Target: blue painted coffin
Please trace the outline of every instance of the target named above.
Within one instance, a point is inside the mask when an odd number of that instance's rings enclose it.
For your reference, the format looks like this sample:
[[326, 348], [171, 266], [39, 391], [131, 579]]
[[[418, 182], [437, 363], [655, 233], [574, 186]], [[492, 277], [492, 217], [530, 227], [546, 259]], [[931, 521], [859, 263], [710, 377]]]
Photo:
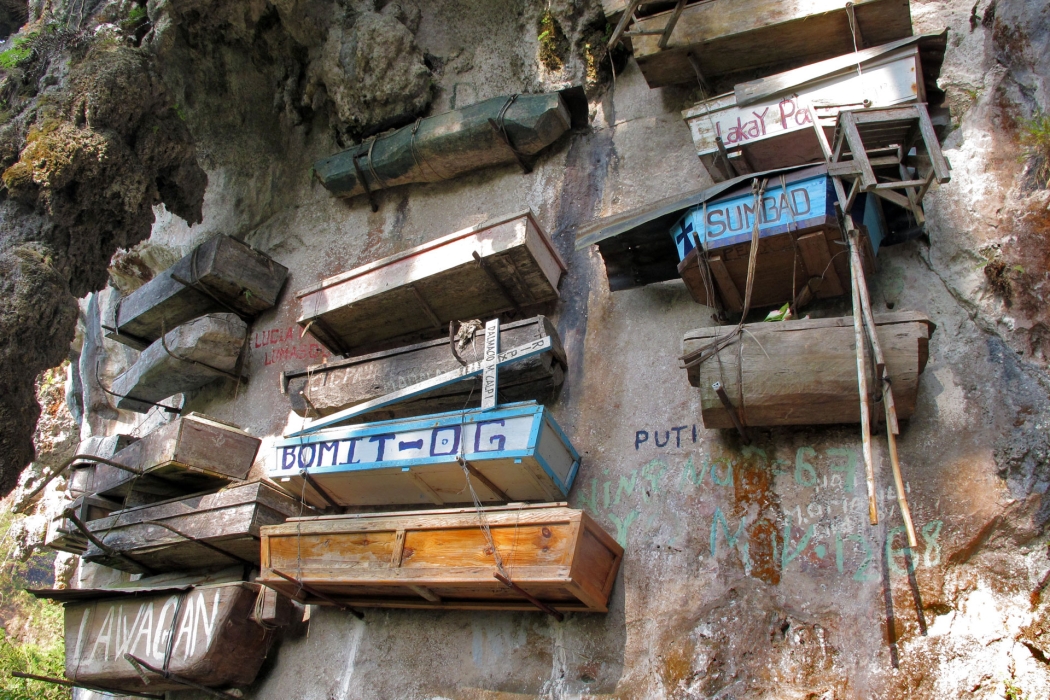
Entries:
[[[786, 183], [786, 190], [776, 179], [770, 178], [759, 207], [759, 238], [766, 238], [793, 231], [799, 231], [821, 227], [835, 220], [833, 183], [825, 173], [815, 176]], [[707, 203], [706, 210], [702, 205], [690, 208], [672, 228], [671, 232], [681, 262], [694, 247], [694, 234], [709, 251], [751, 241], [756, 212], [754, 195], [749, 191], [745, 193], [713, 200]]]
[[339, 505], [449, 504], [473, 502], [459, 459], [460, 455], [479, 475], [470, 479], [475, 491], [482, 502], [565, 500], [579, 468], [579, 455], [546, 409], [532, 401], [505, 405], [487, 410], [475, 409], [329, 429], [303, 436], [279, 440], [268, 477], [293, 494], [304, 494], [310, 503], [324, 508], [328, 503], [299, 475], [302, 468]]

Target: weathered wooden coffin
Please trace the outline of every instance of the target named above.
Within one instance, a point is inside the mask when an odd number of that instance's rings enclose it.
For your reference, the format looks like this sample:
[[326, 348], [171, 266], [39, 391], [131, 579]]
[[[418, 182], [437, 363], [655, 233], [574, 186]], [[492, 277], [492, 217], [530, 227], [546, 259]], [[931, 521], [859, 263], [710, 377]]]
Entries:
[[450, 321], [490, 317], [508, 312], [542, 309], [558, 299], [558, 285], [566, 266], [531, 212], [524, 211], [474, 226], [330, 278], [299, 293], [302, 312], [298, 322], [336, 355], [372, 351], [447, 335]]
[[[749, 183], [688, 211], [671, 230], [679, 258], [678, 271], [696, 302], [734, 312], [742, 311], [745, 297], [753, 225], [757, 216], [759, 225], [759, 246], [751, 304], [752, 309], [791, 302], [810, 281], [814, 279], [815, 297], [822, 298], [842, 295], [849, 287], [849, 256], [836, 254], [847, 249], [834, 207], [835, 194], [825, 166], [815, 166], [768, 178], [765, 191], [756, 209], [755, 196]], [[853, 212], [857, 220], [870, 225], [862, 236], [865, 248], [862, 257], [871, 272], [884, 226], [876, 197], [868, 195], [858, 199]], [[697, 239], [708, 252], [707, 262], [699, 260], [700, 251], [693, 245]]]
[[[763, 79], [737, 85], [735, 91], [702, 102], [682, 113], [690, 128], [697, 152], [709, 173], [721, 179], [739, 174], [823, 161], [824, 155], [814, 129], [814, 119], [822, 127], [829, 142], [833, 138], [837, 116], [841, 110], [869, 107], [885, 107], [918, 102], [939, 106], [945, 95], [936, 85], [946, 45], [946, 33], [909, 38], [831, 59]], [[728, 152], [731, 171], [727, 170], [716, 143], [719, 136]]]
[[[240, 581], [206, 585], [113, 590], [72, 591], [76, 596], [66, 597], [67, 591], [34, 591], [38, 596], [70, 600], [65, 606], [65, 676], [74, 682], [111, 690], [157, 694], [165, 691], [188, 690], [184, 686], [147, 671], [148, 686], [123, 655], [127, 653], [157, 668], [163, 668], [180, 677], [210, 688], [245, 686], [254, 681], [274, 637], [251, 618], [260, 586]], [[171, 655], [165, 654], [171, 639]]]
[[[381, 396], [456, 369], [461, 366], [452, 353], [448, 339], [439, 339], [401, 348], [314, 366], [284, 374], [289, 398], [294, 412], [305, 417], [327, 416], [340, 410]], [[547, 336], [552, 338], [553, 347], [542, 355], [500, 368], [499, 391], [502, 402], [535, 400], [545, 403], [555, 396], [563, 381], [567, 360], [555, 327], [545, 316], [538, 316], [500, 326], [500, 348], [512, 348], [522, 346]], [[466, 406], [469, 398], [480, 399], [476, 380], [470, 379], [359, 417], [363, 421], [383, 420], [460, 409]], [[474, 341], [479, 359], [483, 353], [485, 332], [482, 328]], [[476, 354], [468, 347], [463, 353], [463, 360], [473, 361]]]
[[247, 335], [247, 324], [233, 313], [213, 313], [187, 322], [167, 332], [163, 338], [156, 341], [142, 351], [138, 359], [114, 381], [111, 391], [117, 395], [115, 402], [117, 408], [145, 413], [152, 409], [158, 402], [175, 394], [194, 390], [223, 377], [236, 376]]
[[142, 476], [108, 465], [97, 465], [91, 490], [100, 496], [114, 498], [127, 497], [134, 492], [135, 496], [144, 500], [172, 497], [221, 488], [231, 482], [245, 479], [250, 470], [261, 441], [236, 427], [196, 413], [190, 413], [156, 429], [114, 455], [111, 460], [143, 472]]
[[277, 298], [287, 276], [287, 268], [238, 240], [220, 234], [203, 243], [173, 266], [121, 300], [115, 308], [115, 317], [106, 328], [108, 337], [140, 350], [144, 349], [161, 336], [162, 329], [168, 331], [203, 314], [220, 311], [232, 311], [245, 317], [252, 317], [276, 304]]
[[229, 566], [240, 559], [255, 563], [259, 561], [258, 539], [261, 526], [282, 523], [287, 517], [314, 514], [314, 510], [265, 481], [255, 481], [208, 494], [201, 494], [120, 510], [89, 524], [89, 529], [109, 549], [124, 556], [103, 551], [93, 543], [89, 543], [83, 555], [84, 560], [123, 570], [141, 573], [147, 569], [154, 572], [198, 570]]
[[[87, 548], [88, 540], [63, 513], [55, 518], [49, 523], [45, 541], [45, 545], [53, 549], [79, 555], [83, 554]], [[120, 503], [111, 500], [88, 495], [77, 496], [67, 507], [73, 511], [83, 523], [104, 518], [121, 507]]]
[[[94, 436], [81, 441], [77, 449], [77, 455], [93, 456], [108, 459], [139, 438], [128, 435], [117, 434], [109, 436]], [[95, 471], [96, 463], [87, 459], [74, 461], [70, 466], [68, 481], [70, 493], [75, 497], [89, 494], [92, 490], [95, 478]]]
[[[860, 412], [853, 317], [748, 324], [736, 342], [720, 352], [720, 360], [713, 357], [688, 369], [689, 383], [701, 389], [701, 410], [705, 428], [733, 428], [732, 419], [712, 388], [714, 382], [722, 382], [732, 403], [739, 408], [740, 394], [738, 351], [742, 356], [743, 416], [748, 426], [764, 426], [856, 423], [860, 421]], [[919, 380], [928, 360], [928, 340], [936, 326], [923, 314], [912, 312], [897, 312], [874, 316], [878, 337], [886, 359], [898, 417], [906, 420], [915, 410]], [[702, 347], [733, 328], [723, 326], [696, 329], [685, 334], [682, 351], [688, 353]], [[876, 386], [872, 372], [867, 386]]]
[[316, 162], [313, 171], [324, 186], [337, 196], [350, 197], [410, 183], [437, 182], [489, 167], [518, 162], [519, 157], [529, 158], [551, 145], [572, 128], [585, 128], [588, 123], [588, 103], [582, 87], [574, 87], [551, 93], [497, 97], [453, 111], [425, 118], [391, 133], [368, 140], [352, 148]]
[[[493, 552], [479, 523], [478, 510], [468, 509], [349, 515], [298, 519], [262, 530], [262, 582], [309, 603], [326, 604], [302, 588], [274, 574], [273, 569], [299, 579], [309, 588], [352, 606], [411, 608], [493, 610], [538, 610], [529, 601], [494, 578]], [[521, 504], [483, 509], [484, 518], [510, 579], [529, 594], [560, 611], [605, 612], [624, 550], [583, 511], [567, 508], [565, 502], [532, 506]]]
[[666, 49], [660, 49], [658, 42], [674, 10], [645, 17], [634, 23], [631, 34], [635, 58], [650, 87], [654, 88], [679, 83], [697, 83], [697, 70], [713, 90], [761, 75], [767, 75], [854, 51], [854, 34], [850, 28], [850, 12], [855, 16], [857, 47], [876, 46], [912, 35], [909, 0], [857, 0], [850, 6], [840, 0], [708, 0], [686, 6], [672, 31]]
[[[439, 505], [473, 501], [459, 457], [465, 459], [471, 471], [471, 483], [480, 501], [489, 502], [558, 500], [567, 497], [579, 466], [579, 455], [545, 408], [529, 401], [485, 410], [477, 409], [323, 430], [300, 437], [276, 441], [276, 458], [267, 475], [292, 494], [304, 493], [302, 469], [338, 504], [354, 506], [431, 503]], [[310, 486], [304, 490], [308, 501], [322, 507], [328, 502]]]

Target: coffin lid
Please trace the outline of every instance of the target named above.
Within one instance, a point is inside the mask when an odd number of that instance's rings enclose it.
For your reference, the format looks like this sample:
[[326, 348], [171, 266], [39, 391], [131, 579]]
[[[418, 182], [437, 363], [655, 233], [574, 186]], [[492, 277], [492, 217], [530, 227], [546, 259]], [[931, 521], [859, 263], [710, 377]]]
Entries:
[[[783, 174], [787, 177], [801, 169], [807, 169], [807, 176], [827, 171], [825, 166], [801, 165], [792, 167], [747, 174], [715, 184], [709, 187], [673, 196], [589, 223], [581, 228], [577, 236], [576, 249], [580, 250], [597, 243], [605, 259], [612, 291], [680, 278], [677, 267], [679, 261], [676, 247], [670, 233], [671, 228], [687, 209], [711, 200], [761, 177], [773, 178]], [[618, 261], [610, 261], [611, 257], [624, 258], [636, 267], [644, 267], [646, 271], [642, 278], [612, 283]]]
[[542, 233], [540, 237], [563, 272], [567, 270], [567, 265], [550, 241], [544, 229], [539, 225], [534, 212], [529, 208], [493, 218], [478, 224], [452, 233], [350, 270], [324, 279], [320, 282], [298, 292], [295, 296], [299, 299], [327, 288], [387, 266], [399, 260], [419, 255], [433, 249], [438, 248], [450, 242], [522, 217], [526, 217], [531, 220], [536, 229]]
[[26, 589], [28, 593], [38, 598], [67, 603], [129, 596], [154, 595], [169, 592], [177, 592], [186, 591], [199, 586], [243, 582], [244, 567], [238, 565], [207, 574], [188, 574], [180, 572], [168, 573], [123, 583], [109, 587], [70, 589]]
[[[381, 519], [412, 516], [455, 515], [469, 513], [476, 513], [479, 509], [474, 507], [453, 508], [384, 512], [361, 513], [328, 515], [312, 517], [295, 517], [287, 519], [287, 523], [304, 521], [308, 522], [330, 520], [356, 520]], [[510, 503], [498, 506], [485, 506], [480, 509], [483, 513], [489, 513], [526, 510], [568, 508], [568, 502], [561, 501], [544, 503]]]
[[[779, 322], [761, 322], [745, 324], [744, 329], [754, 332], [781, 332], [802, 331], [833, 327], [853, 326], [854, 320], [852, 316], [814, 319], [807, 319]], [[874, 314], [873, 319], [877, 326], [917, 322], [925, 323], [931, 336], [936, 329], [936, 324], [923, 313], [915, 311], [901, 311], [884, 314]], [[736, 326], [710, 326], [687, 331], [682, 341], [710, 339], [736, 329]]]
[[765, 100], [826, 76], [874, 59], [885, 54], [914, 44], [918, 44], [928, 104], [935, 106], [943, 103], [944, 93], [937, 85], [947, 43], [947, 29], [938, 34], [925, 34], [911, 37], [836, 57], [760, 79], [737, 84], [735, 88], [736, 106], [741, 107]]

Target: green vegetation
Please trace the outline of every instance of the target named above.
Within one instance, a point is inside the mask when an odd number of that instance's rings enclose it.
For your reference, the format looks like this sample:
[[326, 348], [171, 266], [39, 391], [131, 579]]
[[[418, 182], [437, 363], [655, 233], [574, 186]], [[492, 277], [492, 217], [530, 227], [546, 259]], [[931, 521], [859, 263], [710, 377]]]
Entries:
[[1021, 687], [1015, 683], [1013, 679], [1008, 679], [1004, 681], [1004, 693], [1006, 700], [1027, 700], [1027, 696]]
[[548, 9], [541, 16], [538, 23], [539, 32], [538, 36], [540, 61], [549, 71], [560, 71], [564, 66], [564, 57], [568, 48], [568, 41], [552, 12]]
[[1050, 114], [1040, 113], [1031, 120], [1024, 122], [1021, 130], [1020, 139], [1026, 159], [1034, 161], [1037, 176], [1045, 183], [1045, 187], [1050, 188]]
[[10, 70], [29, 59], [33, 53], [33, 39], [38, 35], [35, 32], [28, 35], [15, 38], [12, 42], [12, 47], [0, 53], [0, 67], [6, 70]]
[[61, 605], [34, 598], [22, 589], [29, 587], [48, 587], [52, 585], [54, 553], [36, 554], [24, 562], [12, 558], [15, 543], [9, 532], [20, 516], [12, 514], [7, 503], [0, 506], [0, 555], [3, 563], [0, 567], [0, 640], [0, 700], [58, 700], [72, 697], [69, 689], [60, 686], [17, 678], [10, 675], [15, 671], [45, 676], [62, 678], [64, 665], [63, 618]]
[[142, 6], [135, 6], [130, 11], [127, 18], [120, 22], [121, 28], [127, 32], [133, 32], [141, 28], [149, 22], [146, 8]]

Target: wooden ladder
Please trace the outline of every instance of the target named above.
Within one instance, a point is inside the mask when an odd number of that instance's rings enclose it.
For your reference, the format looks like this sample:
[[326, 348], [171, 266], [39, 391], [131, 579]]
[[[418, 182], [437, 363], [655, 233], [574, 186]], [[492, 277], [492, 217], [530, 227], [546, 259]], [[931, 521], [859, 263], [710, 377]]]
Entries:
[[[912, 212], [919, 224], [925, 223], [921, 202], [933, 181], [943, 184], [950, 180], [950, 167], [942, 152], [925, 104], [920, 103], [900, 107], [846, 110], [839, 113], [832, 149], [818, 120], [813, 120], [814, 130], [822, 149], [835, 190], [849, 244], [863, 450], [869, 499], [869, 521], [874, 525], [878, 523], [871, 428], [872, 417], [869, 402], [867, 347], [870, 343], [875, 366], [876, 391], [881, 391], [884, 406], [888, 448], [898, 500], [910, 547], [917, 548], [917, 540], [902, 476], [896, 440], [899, 430], [891, 380], [878, 338], [871, 307], [869, 292], [859, 252], [859, 231], [850, 213], [857, 195], [862, 192], [872, 193]], [[920, 139], [930, 160], [930, 171], [923, 177], [911, 179], [905, 162], [911, 150]], [[900, 178], [875, 175], [875, 168], [883, 173], [895, 165]], [[847, 178], [851, 181], [848, 192], [844, 182]], [[904, 190], [904, 196], [893, 190]]]
[[627, 31], [628, 26], [636, 21], [635, 12], [644, 4], [643, 0], [632, 0], [621, 17], [611, 37], [607, 47], [610, 52], [623, 36], [661, 35], [658, 46], [661, 50], [666, 49], [671, 35], [679, 19], [687, 4], [687, 0], [678, 0], [672, 12], [664, 29], [644, 31], [640, 30], [634, 31]]

